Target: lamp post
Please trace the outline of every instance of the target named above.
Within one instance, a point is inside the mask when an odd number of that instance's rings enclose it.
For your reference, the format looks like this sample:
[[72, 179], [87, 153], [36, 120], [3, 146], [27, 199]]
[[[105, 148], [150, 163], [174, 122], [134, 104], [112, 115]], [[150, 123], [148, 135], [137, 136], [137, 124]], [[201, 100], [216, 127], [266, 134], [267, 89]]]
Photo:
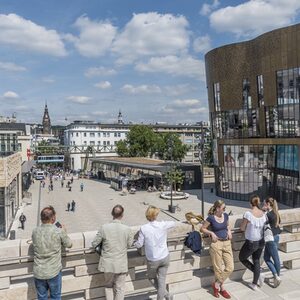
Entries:
[[170, 137], [168, 141], [168, 150], [170, 157], [170, 173], [169, 171], [170, 177], [170, 193], [171, 191], [170, 200], [170, 205], [168, 207], [169, 212], [174, 213], [175, 213], [175, 206], [173, 206], [173, 173], [172, 175], [173, 169], [173, 141], [171, 137]]
[[203, 126], [203, 122], [201, 122], [201, 139], [199, 143], [198, 144], [199, 157], [201, 176], [201, 212], [203, 218], [204, 216], [204, 135]]

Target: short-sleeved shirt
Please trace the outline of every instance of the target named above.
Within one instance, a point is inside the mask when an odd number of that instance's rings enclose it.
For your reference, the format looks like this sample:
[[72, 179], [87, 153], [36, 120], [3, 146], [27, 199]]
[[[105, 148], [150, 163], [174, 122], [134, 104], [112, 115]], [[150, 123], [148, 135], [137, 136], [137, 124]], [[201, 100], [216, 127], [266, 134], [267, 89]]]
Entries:
[[34, 277], [38, 279], [50, 279], [55, 277], [59, 273], [62, 268], [61, 257], [61, 253], [62, 247], [68, 248], [72, 247], [72, 243], [65, 231], [60, 228], [58, 228], [53, 224], [43, 224], [33, 230], [32, 237], [34, 256], [34, 262], [33, 269]]
[[209, 215], [206, 220], [206, 221], [210, 223], [211, 231], [215, 233], [218, 238], [221, 239], [226, 240], [228, 237], [228, 221], [229, 217], [227, 213], [224, 213], [224, 221], [221, 223], [217, 222], [214, 215]]
[[254, 241], [260, 241], [263, 237], [263, 232], [264, 226], [267, 220], [266, 217], [266, 215], [264, 214], [260, 217], [259, 218], [254, 216], [250, 211], [246, 211], [243, 217], [249, 221], [247, 224], [245, 232], [245, 237], [247, 240]]

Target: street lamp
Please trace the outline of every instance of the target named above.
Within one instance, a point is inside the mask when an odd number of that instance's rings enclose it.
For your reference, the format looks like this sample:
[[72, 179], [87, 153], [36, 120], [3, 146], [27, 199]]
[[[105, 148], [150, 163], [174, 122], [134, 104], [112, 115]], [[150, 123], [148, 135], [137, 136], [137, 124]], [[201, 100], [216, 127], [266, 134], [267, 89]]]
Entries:
[[201, 180], [201, 213], [203, 218], [204, 216], [204, 135], [203, 126], [203, 122], [201, 122], [201, 138], [199, 144], [198, 142], [199, 160], [200, 164]]
[[173, 173], [172, 175], [173, 169], [173, 146], [174, 146], [172, 137], [170, 136], [169, 140], [168, 141], [168, 152], [170, 156], [170, 169], [169, 173], [170, 185], [170, 193], [171, 191], [170, 200], [170, 204], [168, 207], [169, 212], [174, 213], [175, 213], [175, 206], [173, 206]]

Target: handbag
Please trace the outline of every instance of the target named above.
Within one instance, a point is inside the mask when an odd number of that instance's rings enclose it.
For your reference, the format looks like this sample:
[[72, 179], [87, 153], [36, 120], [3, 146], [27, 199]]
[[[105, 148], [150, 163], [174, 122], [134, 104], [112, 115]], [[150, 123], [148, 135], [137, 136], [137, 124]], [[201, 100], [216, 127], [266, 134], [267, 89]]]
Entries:
[[268, 220], [266, 224], [265, 222], [264, 229], [264, 241], [267, 242], [274, 241], [274, 238], [273, 233], [269, 222]]
[[98, 244], [95, 248], [95, 252], [100, 256], [101, 256], [102, 246], [102, 240], [101, 243]]

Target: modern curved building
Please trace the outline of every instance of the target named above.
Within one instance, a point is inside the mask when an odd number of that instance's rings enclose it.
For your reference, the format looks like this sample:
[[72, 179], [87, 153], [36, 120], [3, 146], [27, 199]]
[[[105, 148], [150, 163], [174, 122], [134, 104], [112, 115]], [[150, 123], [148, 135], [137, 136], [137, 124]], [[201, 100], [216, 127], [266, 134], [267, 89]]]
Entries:
[[269, 195], [273, 196], [280, 202], [293, 207], [300, 207], [300, 117], [300, 24], [292, 26], [275, 30], [264, 34], [252, 40], [220, 47], [208, 52], [205, 57], [208, 94], [214, 149], [214, 160], [216, 180], [216, 193], [221, 197], [239, 200], [248, 200], [250, 195], [257, 193], [263, 198]]

